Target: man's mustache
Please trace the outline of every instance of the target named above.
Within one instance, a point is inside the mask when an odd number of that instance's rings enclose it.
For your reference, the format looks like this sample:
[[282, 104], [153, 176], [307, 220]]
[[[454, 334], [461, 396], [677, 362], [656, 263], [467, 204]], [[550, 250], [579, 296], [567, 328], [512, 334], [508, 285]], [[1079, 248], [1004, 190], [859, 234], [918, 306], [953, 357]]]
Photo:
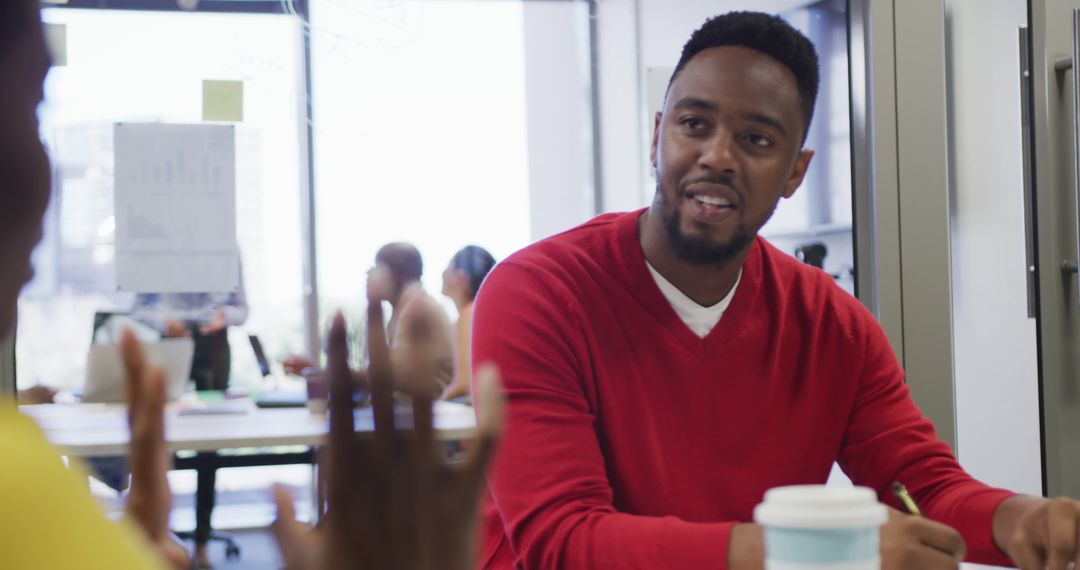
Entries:
[[741, 195], [738, 188], [734, 182], [734, 175], [727, 174], [714, 175], [706, 176], [684, 181], [679, 186], [680, 193], [685, 193], [687, 188], [691, 185], [700, 183], [726, 186], [737, 192]]

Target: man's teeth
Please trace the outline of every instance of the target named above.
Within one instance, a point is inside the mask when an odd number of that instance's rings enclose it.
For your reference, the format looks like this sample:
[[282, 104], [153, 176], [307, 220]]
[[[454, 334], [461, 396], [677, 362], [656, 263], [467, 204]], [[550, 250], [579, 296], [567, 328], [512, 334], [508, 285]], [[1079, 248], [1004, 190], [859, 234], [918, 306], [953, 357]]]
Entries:
[[720, 197], [699, 194], [694, 196], [692, 198], [702, 204], [719, 207], [731, 207], [730, 201], [724, 198]]

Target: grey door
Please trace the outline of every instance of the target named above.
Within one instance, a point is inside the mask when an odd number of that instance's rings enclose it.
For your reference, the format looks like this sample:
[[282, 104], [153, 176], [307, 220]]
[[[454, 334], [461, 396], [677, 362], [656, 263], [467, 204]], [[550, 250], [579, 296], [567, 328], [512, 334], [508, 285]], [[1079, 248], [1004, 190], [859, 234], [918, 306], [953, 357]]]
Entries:
[[1080, 402], [1080, 303], [1076, 270], [1079, 238], [1077, 200], [1080, 184], [1077, 156], [1075, 111], [1080, 102], [1075, 71], [1080, 62], [1080, 0], [1031, 0], [1029, 7], [1029, 28], [1026, 35], [1029, 71], [1027, 85], [1028, 167], [1029, 205], [1028, 231], [1031, 248], [1033, 308], [1037, 311], [1040, 370], [1040, 398], [1042, 410], [1044, 491], [1049, 495], [1080, 496]]

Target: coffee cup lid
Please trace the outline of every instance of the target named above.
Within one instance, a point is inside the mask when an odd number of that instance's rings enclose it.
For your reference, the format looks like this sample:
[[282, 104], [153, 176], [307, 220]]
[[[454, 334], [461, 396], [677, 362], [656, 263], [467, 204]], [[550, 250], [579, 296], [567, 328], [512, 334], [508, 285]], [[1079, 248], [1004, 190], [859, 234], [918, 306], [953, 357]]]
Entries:
[[754, 509], [754, 521], [765, 526], [812, 529], [836, 529], [878, 526], [886, 522], [888, 515], [886, 507], [878, 502], [874, 491], [865, 487], [834, 487], [819, 485], [801, 485], [772, 488], [765, 493], [764, 501]]

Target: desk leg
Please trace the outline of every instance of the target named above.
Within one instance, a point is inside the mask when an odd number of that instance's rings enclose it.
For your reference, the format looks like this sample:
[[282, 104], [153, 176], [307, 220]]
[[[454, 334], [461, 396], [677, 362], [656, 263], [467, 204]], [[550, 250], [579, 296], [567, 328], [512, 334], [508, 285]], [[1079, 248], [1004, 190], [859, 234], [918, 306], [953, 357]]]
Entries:
[[315, 460], [312, 464], [311, 489], [312, 504], [311, 515], [311, 522], [312, 526], [316, 526], [325, 514], [326, 499], [325, 492], [326, 491], [321, 471], [319, 467], [321, 463], [320, 456], [324, 448], [320, 447], [315, 450], [314, 456]]

